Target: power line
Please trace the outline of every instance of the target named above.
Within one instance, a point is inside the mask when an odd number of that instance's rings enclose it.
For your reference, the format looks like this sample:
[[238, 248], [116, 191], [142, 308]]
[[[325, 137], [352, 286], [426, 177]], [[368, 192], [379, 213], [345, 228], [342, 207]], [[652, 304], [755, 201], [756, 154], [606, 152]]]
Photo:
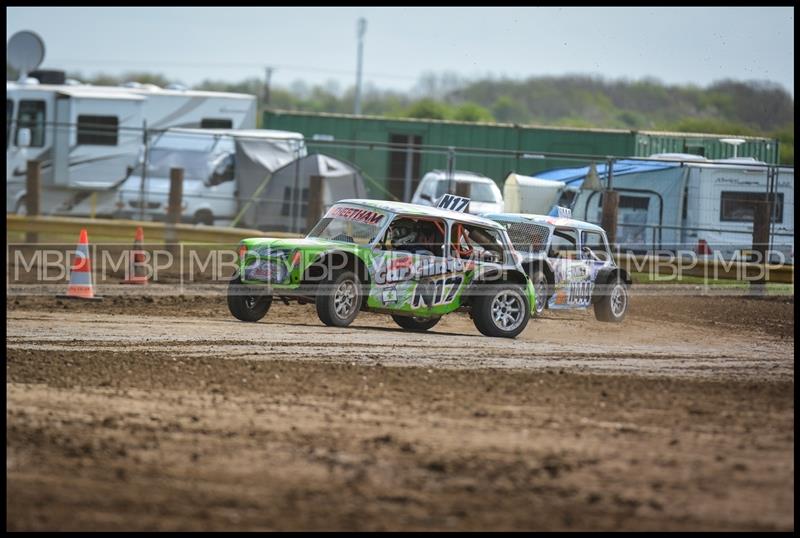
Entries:
[[[71, 64], [95, 66], [102, 65], [113, 65], [117, 67], [132, 64], [138, 64], [150, 66], [179, 67], [197, 69], [206, 69], [210, 67], [226, 69], [254, 68], [263, 69], [264, 63], [234, 62], [219, 63], [209, 62], [185, 62], [163, 61], [113, 60], [89, 60], [57, 58], [50, 61], [56, 64]], [[355, 71], [350, 70], [279, 64], [270, 64], [271, 68], [292, 71], [330, 73], [350, 76], [355, 75]], [[415, 76], [380, 73], [367, 73], [368, 76], [375, 78], [388, 78], [400, 80], [419, 80]]]

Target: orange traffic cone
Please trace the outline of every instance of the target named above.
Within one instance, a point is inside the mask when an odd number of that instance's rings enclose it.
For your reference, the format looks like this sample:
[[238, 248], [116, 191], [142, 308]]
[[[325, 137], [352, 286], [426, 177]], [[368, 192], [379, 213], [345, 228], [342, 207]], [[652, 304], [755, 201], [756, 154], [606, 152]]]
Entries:
[[75, 259], [71, 268], [69, 284], [66, 295], [56, 295], [59, 298], [94, 300], [101, 300], [102, 297], [94, 295], [92, 281], [92, 275], [89, 254], [88, 235], [86, 229], [81, 229], [79, 241], [76, 250]]
[[148, 281], [146, 273], [146, 269], [143, 265], [145, 261], [145, 252], [142, 248], [143, 238], [143, 228], [137, 226], [133, 248], [130, 253], [130, 258], [129, 269], [126, 274], [127, 278], [121, 281], [122, 284], [131, 284], [146, 285]]

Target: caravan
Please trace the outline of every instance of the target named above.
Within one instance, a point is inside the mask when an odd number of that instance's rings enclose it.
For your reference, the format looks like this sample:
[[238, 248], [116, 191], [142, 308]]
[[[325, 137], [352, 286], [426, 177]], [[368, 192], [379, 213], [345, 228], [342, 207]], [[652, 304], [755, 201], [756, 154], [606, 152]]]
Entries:
[[253, 95], [188, 90], [130, 83], [120, 87], [91, 86], [65, 80], [61, 72], [60, 76], [43, 83], [31, 76], [19, 82], [7, 82], [7, 212], [23, 213], [25, 209], [26, 160], [40, 161], [42, 170], [40, 207], [42, 214], [88, 215], [114, 199], [114, 190], [125, 180], [142, 157], [145, 125], [149, 131], [158, 132], [171, 127], [226, 128], [244, 129], [256, 127], [256, 99]]
[[[712, 161], [695, 155], [661, 154], [652, 156], [650, 160], [630, 159], [615, 161], [612, 173], [613, 189], [619, 193], [616, 242], [625, 250], [643, 252], [655, 250], [678, 251], [692, 251], [700, 255], [716, 255], [728, 260], [751, 248], [755, 207], [766, 200], [771, 183], [773, 187], [773, 207], [770, 248], [773, 262], [787, 261], [793, 264], [794, 234], [794, 168], [771, 166], [751, 158], [737, 158]], [[570, 206], [576, 218], [595, 223], [601, 223], [603, 195], [607, 180], [606, 164], [598, 164], [595, 170], [601, 182], [588, 189], [585, 180], [591, 173], [591, 167], [552, 170], [538, 173], [535, 178], [563, 183], [558, 204]], [[549, 189], [540, 191], [543, 197], [552, 197]]]

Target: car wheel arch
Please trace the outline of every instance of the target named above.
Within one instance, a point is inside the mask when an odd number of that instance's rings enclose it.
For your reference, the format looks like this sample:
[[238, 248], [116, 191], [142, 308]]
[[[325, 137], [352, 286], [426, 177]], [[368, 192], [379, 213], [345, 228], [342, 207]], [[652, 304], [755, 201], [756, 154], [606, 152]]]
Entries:
[[[626, 270], [622, 268], [614, 266], [601, 268], [598, 272], [595, 279], [595, 290], [600, 286], [605, 285], [615, 280], [620, 279], [629, 287], [632, 286], [632, 279]], [[598, 293], [592, 293], [592, 303], [598, 303], [604, 295]]]

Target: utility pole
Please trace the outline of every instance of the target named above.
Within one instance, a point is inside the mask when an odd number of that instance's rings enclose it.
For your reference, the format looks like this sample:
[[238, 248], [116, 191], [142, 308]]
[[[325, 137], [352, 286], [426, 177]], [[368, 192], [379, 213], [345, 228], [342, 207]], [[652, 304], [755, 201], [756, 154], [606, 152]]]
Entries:
[[265, 80], [264, 95], [263, 102], [265, 107], [269, 106], [270, 100], [270, 88], [271, 78], [274, 68], [270, 67], [265, 67]]
[[359, 18], [357, 25], [358, 50], [357, 55], [357, 75], [354, 106], [354, 115], [361, 115], [361, 87], [362, 71], [363, 49], [363, 37], [366, 31], [367, 21], [363, 18]]

